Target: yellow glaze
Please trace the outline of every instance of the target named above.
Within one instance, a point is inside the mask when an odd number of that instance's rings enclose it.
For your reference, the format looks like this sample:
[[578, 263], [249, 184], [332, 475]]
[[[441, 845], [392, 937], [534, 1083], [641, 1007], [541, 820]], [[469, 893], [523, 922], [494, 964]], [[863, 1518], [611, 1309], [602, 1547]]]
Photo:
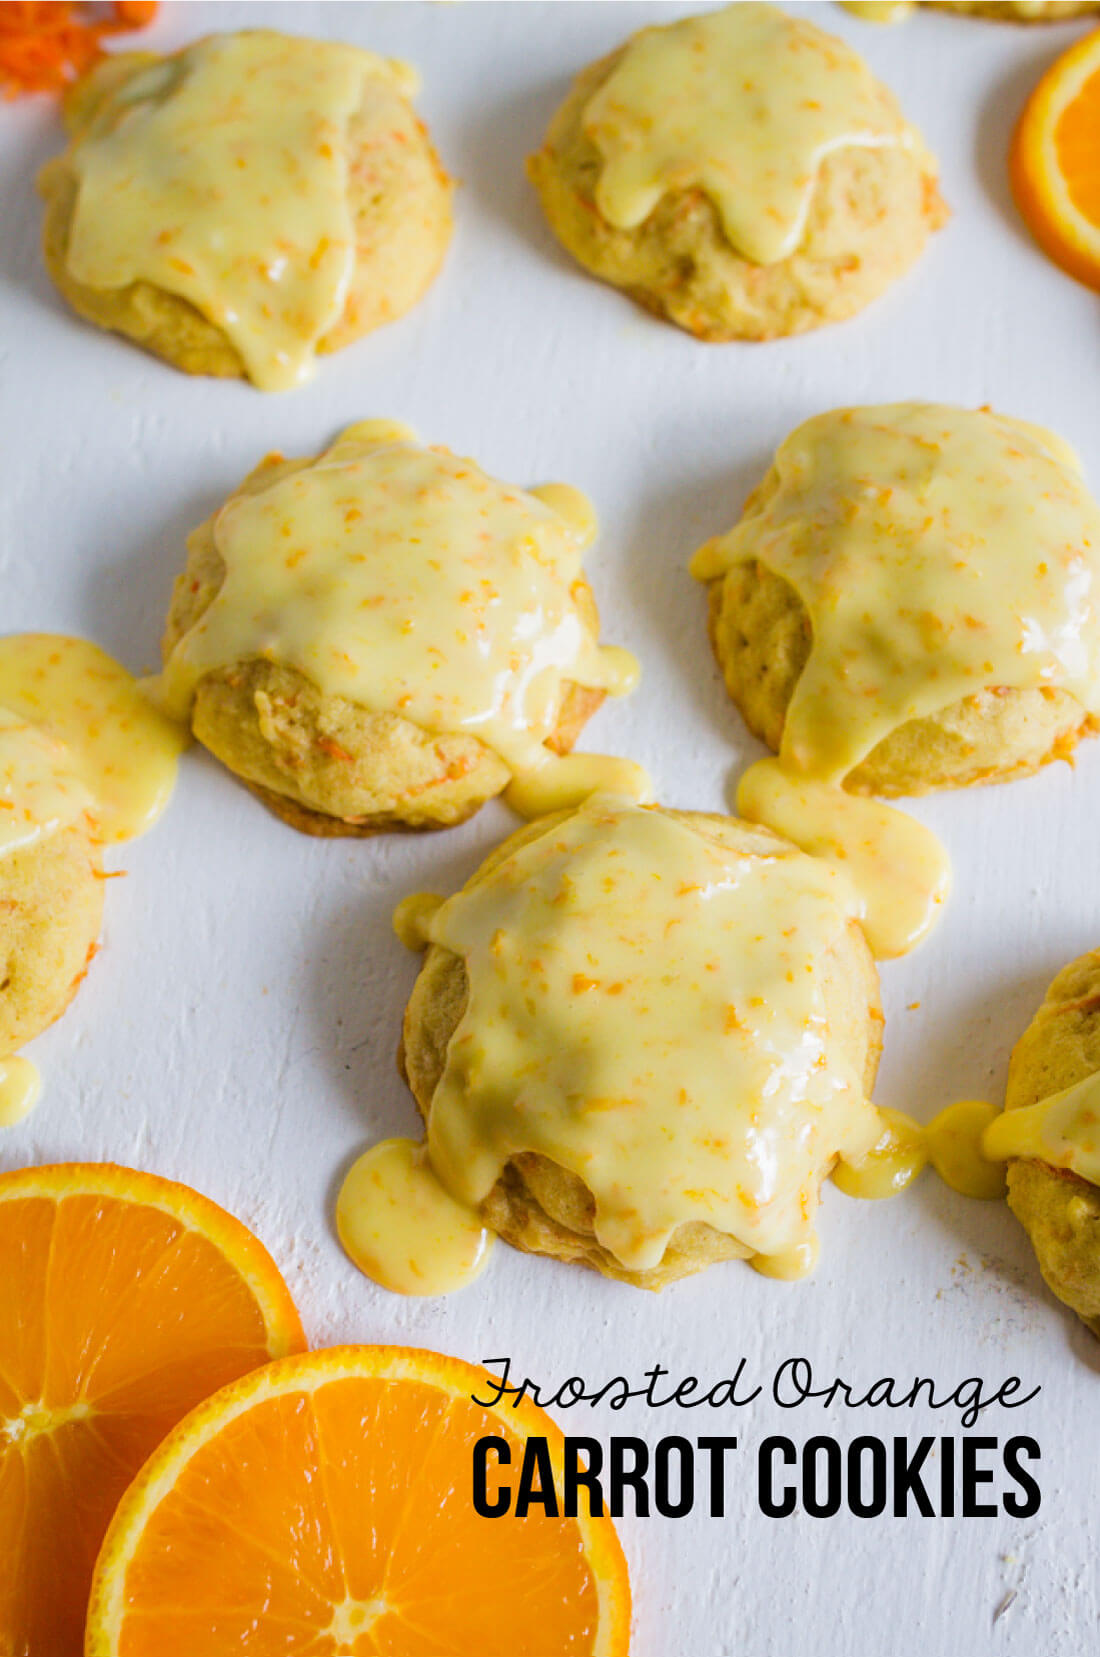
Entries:
[[505, 791], [504, 799], [520, 815], [532, 818], [571, 808], [596, 791], [611, 791], [628, 797], [639, 803], [652, 803], [653, 791], [651, 780], [644, 768], [635, 762], [618, 757], [584, 753], [561, 756], [550, 765], [544, 763], [536, 770], [522, 774], [513, 781]]
[[931, 1165], [943, 1181], [952, 1189], [966, 1196], [984, 1200], [1003, 1199], [1006, 1189], [1004, 1170], [984, 1151], [984, 1134], [998, 1113], [995, 1106], [981, 1100], [962, 1100], [942, 1110], [924, 1130]]
[[778, 759], [765, 759], [751, 766], [738, 784], [737, 811], [743, 818], [770, 826], [812, 855], [819, 856], [847, 874], [860, 899], [862, 924], [873, 953], [881, 959], [903, 955], [920, 942], [936, 922], [950, 886], [950, 865], [945, 849], [930, 830], [900, 811], [873, 800], [847, 794], [838, 787], [791, 773]]
[[432, 1101], [428, 1138], [431, 1162], [445, 1188], [472, 1207], [484, 1199], [509, 1159], [524, 1150], [540, 1153], [582, 1179], [594, 1198], [596, 1238], [629, 1270], [654, 1267], [679, 1225], [698, 1220], [726, 1232], [759, 1255], [807, 1260], [821, 1180], [839, 1151], [856, 1157], [878, 1138], [879, 1121], [857, 1078], [838, 1063], [825, 1012], [821, 975], [825, 958], [852, 919], [852, 900], [844, 881], [824, 864], [787, 850], [731, 862], [728, 854], [688, 825], [615, 796], [597, 795], [566, 821], [517, 849], [479, 882], [448, 900], [430, 919], [429, 937], [464, 959], [469, 999]]
[[811, 1274], [815, 1268], [819, 1255], [819, 1242], [816, 1234], [812, 1234], [801, 1242], [782, 1252], [768, 1255], [758, 1254], [749, 1258], [748, 1264], [761, 1275], [783, 1281], [796, 1281]]
[[24, 848], [79, 819], [83, 813], [94, 811], [94, 799], [74, 770], [70, 754], [48, 734], [11, 709], [0, 704], [0, 857]]
[[852, 14], [872, 22], [888, 24], [901, 20], [909, 16], [916, 6], [916, 0], [840, 0], [841, 8]]
[[1100, 714], [1100, 617], [1093, 588], [1100, 573], [1100, 514], [1070, 448], [1052, 433], [1007, 417], [931, 404], [910, 403], [835, 411], [810, 420], [785, 439], [774, 460], [778, 486], [750, 507], [731, 532], [702, 546], [691, 563], [696, 578], [713, 582], [738, 563], [756, 560], [786, 580], [800, 597], [810, 618], [813, 646], [787, 709], [778, 764], [754, 768], [745, 782], [742, 810], [787, 834], [806, 849], [843, 859], [865, 899], [867, 919], [879, 953], [898, 954], [924, 935], [946, 893], [949, 863], [932, 834], [892, 810], [839, 799], [834, 789], [891, 731], [989, 687], [1059, 688], [1073, 693], [1090, 714]]
[[427, 893], [413, 893], [400, 902], [392, 917], [393, 930], [401, 943], [410, 950], [416, 952], [426, 948], [429, 938], [429, 930], [432, 917], [445, 900], [441, 895]]
[[905, 1113], [880, 1106], [881, 1134], [873, 1145], [860, 1157], [840, 1159], [831, 1173], [834, 1184], [848, 1196], [863, 1199], [876, 1200], [891, 1197], [905, 1189], [927, 1164], [929, 1154], [924, 1129]]
[[839, 1161], [832, 1175], [835, 1184], [849, 1196], [867, 1199], [887, 1198], [903, 1190], [929, 1163], [948, 1187], [963, 1195], [982, 1200], [997, 1200], [1005, 1195], [1004, 1173], [983, 1147], [983, 1136], [996, 1113], [995, 1107], [983, 1101], [963, 1100], [944, 1108], [927, 1124], [922, 1126], [902, 1112], [882, 1108], [879, 1113], [885, 1124], [882, 1136], [864, 1157]]
[[1077, 1083], [1033, 1105], [995, 1114], [985, 1131], [982, 1143], [986, 1157], [1002, 1160], [1012, 1157], [1037, 1159], [1053, 1167], [1069, 1170], [1094, 1185], [1100, 1185], [1100, 1073], [1093, 1073]]
[[525, 786], [537, 783], [544, 798], [622, 777], [621, 764], [586, 755], [558, 760], [544, 744], [554, 733], [568, 682], [621, 695], [636, 683], [638, 663], [625, 651], [601, 646], [577, 602], [584, 549], [595, 530], [591, 507], [572, 490], [555, 490], [543, 498], [496, 481], [446, 449], [420, 447], [403, 428], [367, 421], [351, 428], [316, 462], [261, 491], [233, 498], [214, 519], [215, 542], [226, 568], [224, 583], [209, 608], [176, 646], [162, 674], [161, 692], [167, 711], [184, 720], [202, 675], [242, 660], [264, 658], [297, 668], [326, 694], [337, 695], [375, 711], [398, 713], [428, 731], [475, 735], [504, 760]]
[[[587, 547], [593, 543], [598, 533], [598, 521], [591, 501], [579, 490], [572, 486], [560, 483], [550, 483], [533, 487], [529, 493], [541, 501], [567, 523], [583, 547]], [[410, 434], [414, 442], [416, 434]]]
[[29, 1113], [37, 1101], [41, 1088], [41, 1078], [37, 1069], [30, 1061], [18, 1056], [0, 1057], [0, 1128], [14, 1126]]
[[382, 121], [394, 88], [405, 94], [416, 90], [413, 70], [355, 47], [258, 29], [206, 38], [134, 75], [120, 94], [129, 107], [113, 130], [92, 131], [73, 154], [79, 189], [66, 259], [74, 279], [96, 289], [120, 288], [142, 279], [189, 301], [231, 340], [255, 384], [266, 390], [285, 389], [309, 377], [318, 345], [341, 318], [355, 263], [355, 227], [349, 201], [349, 119], [355, 113], [364, 132], [369, 132], [374, 89]]
[[668, 191], [699, 187], [713, 201], [730, 244], [746, 259], [765, 266], [789, 257], [800, 243], [819, 166], [829, 153], [848, 146], [919, 145], [919, 139], [861, 59], [843, 42], [769, 5], [742, 3], [639, 32], [627, 45], [617, 65], [586, 107], [583, 126], [604, 160], [594, 194], [604, 220], [622, 229], [639, 225]]
[[130, 673], [94, 644], [78, 638], [49, 634], [18, 634], [0, 638], [0, 703], [64, 746], [66, 766], [95, 800], [91, 808], [101, 840], [110, 843], [131, 839], [145, 832], [161, 814], [173, 790], [179, 754], [186, 741], [185, 731], [154, 708]]
[[[88, 815], [90, 832], [100, 841], [113, 843], [139, 836], [157, 819], [170, 797], [186, 732], [149, 704], [133, 676], [96, 646], [78, 638], [48, 634], [18, 634], [0, 638], [0, 858], [29, 846]], [[27, 1059], [0, 1055], [0, 1127], [19, 1121], [34, 1105], [41, 1089], [38, 1072]]]
[[439, 1182], [428, 1159], [426, 1147], [406, 1139], [389, 1139], [371, 1148], [357, 1160], [344, 1180], [336, 1206], [337, 1231], [344, 1249], [361, 1271], [389, 1290], [408, 1295], [436, 1295], [454, 1291], [473, 1281], [486, 1266], [494, 1239], [473, 1210], [453, 1198]]

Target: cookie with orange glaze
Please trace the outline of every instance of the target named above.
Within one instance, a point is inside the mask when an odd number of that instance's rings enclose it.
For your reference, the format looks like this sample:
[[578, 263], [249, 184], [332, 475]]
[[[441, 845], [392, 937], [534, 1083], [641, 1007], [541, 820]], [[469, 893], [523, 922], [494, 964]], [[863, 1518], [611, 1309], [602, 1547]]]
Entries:
[[768, 5], [738, 4], [643, 31], [580, 73], [527, 168], [554, 234], [581, 266], [654, 312], [706, 341], [774, 339], [848, 318], [866, 306], [917, 260], [929, 237], [947, 218], [934, 159], [887, 89], [845, 43]]
[[166, 58], [148, 52], [113, 54], [73, 87], [64, 105], [71, 143], [39, 176], [45, 202], [44, 249], [47, 268], [60, 291], [82, 317], [135, 342], [190, 374], [251, 378], [261, 389], [282, 389], [310, 376], [315, 356], [340, 349], [413, 307], [434, 280], [451, 235], [451, 184], [410, 101], [418, 80], [410, 67], [349, 46], [251, 30], [205, 38]]
[[101, 923], [104, 885], [101, 850], [94, 821], [83, 809], [50, 831], [7, 849], [0, 847], [0, 1063], [60, 1017], [80, 984], [94, 951]]
[[[1008, 1204], [1030, 1237], [1046, 1284], [1061, 1301], [1073, 1309], [1091, 1331], [1100, 1338], [1100, 1187], [1070, 1169], [1053, 1165], [1039, 1158], [1019, 1156], [1008, 1161]], [[1070, 963], [1055, 976], [1040, 1007], [1013, 1050], [1006, 1089], [1006, 1112], [1035, 1105], [1094, 1076], [1100, 1069], [1100, 951], [1091, 951]]]
[[629, 689], [637, 669], [632, 657], [599, 644], [599, 617], [579, 558], [596, 525], [585, 498], [560, 484], [529, 492], [499, 482], [447, 449], [421, 446], [407, 427], [364, 421], [315, 458], [268, 457], [189, 539], [186, 566], [176, 583], [163, 641], [165, 703], [220, 760], [291, 826], [316, 835], [369, 835], [384, 829], [444, 827], [460, 822], [516, 780], [554, 770], [604, 696]]

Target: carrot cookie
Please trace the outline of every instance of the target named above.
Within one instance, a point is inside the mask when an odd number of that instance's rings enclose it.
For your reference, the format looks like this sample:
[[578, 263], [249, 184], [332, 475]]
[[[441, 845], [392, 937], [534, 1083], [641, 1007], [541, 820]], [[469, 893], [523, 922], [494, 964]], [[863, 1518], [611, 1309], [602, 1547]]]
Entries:
[[141, 834], [163, 810], [174, 782], [179, 734], [143, 698], [126, 670], [88, 642], [56, 635], [26, 634], [0, 638], [0, 1125], [15, 1122], [31, 1107], [38, 1092], [37, 1071], [15, 1051], [61, 1015], [79, 984], [95, 949], [103, 906], [102, 845]]
[[986, 1155], [1008, 1159], [1008, 1201], [1032, 1241], [1044, 1279], [1054, 1294], [1077, 1313], [1095, 1335], [1100, 1336], [1100, 951], [1092, 951], [1067, 966], [1055, 977], [1035, 1017], [1014, 1049], [1009, 1071], [1005, 1111], [985, 1133]]
[[927, 933], [947, 892], [947, 855], [931, 833], [900, 812], [860, 797], [909, 795], [1024, 775], [1067, 755], [1100, 718], [1100, 619], [1092, 596], [1100, 571], [1100, 514], [1069, 446], [1050, 432], [991, 412], [911, 403], [834, 411], [808, 421], [785, 440], [734, 529], [698, 550], [691, 570], [709, 589], [711, 638], [728, 688], [751, 730], [780, 756], [754, 764], [740, 781], [739, 814], [768, 824], [809, 851], [843, 864], [862, 892], [871, 945], [880, 957], [902, 953]]
[[805, 422], [785, 440], [734, 529], [697, 552], [691, 569], [709, 588], [711, 637], [728, 689], [752, 731], [798, 771], [860, 793], [907, 795], [1024, 775], [1068, 754], [1100, 717], [1100, 619], [1092, 594], [1100, 575], [1100, 514], [1071, 449], [1053, 433], [992, 412], [909, 403], [833, 411]]
[[[450, 901], [414, 899], [397, 913], [398, 931], [428, 950], [404, 1020], [402, 1067], [427, 1125], [427, 1148], [393, 1140], [368, 1152], [349, 1178], [338, 1210], [342, 1237], [358, 1264], [389, 1286], [423, 1293], [453, 1286], [478, 1265], [475, 1222], [522, 1249], [581, 1263], [633, 1285], [655, 1289], [719, 1260], [745, 1257], [770, 1275], [801, 1276], [815, 1260], [814, 1218], [821, 1182], [840, 1156], [860, 1159], [883, 1131], [868, 1097], [878, 1062], [882, 1024], [876, 974], [843, 877], [770, 833], [729, 818], [639, 806], [617, 795], [598, 794], [575, 811], [545, 818], [508, 839]], [[426, 1237], [439, 1245], [423, 1259]]]
[[942, 9], [1023, 23], [1058, 21], [1100, 12], [1100, 4], [1095, 0], [922, 0], [923, 4]]
[[843, 8], [870, 21], [893, 22], [908, 16], [919, 4], [932, 9], [946, 10], [981, 16], [998, 20], [1025, 23], [1055, 22], [1100, 12], [1098, 0], [840, 0]]
[[947, 213], [938, 191], [936, 163], [887, 90], [843, 42], [770, 6], [745, 3], [641, 31], [614, 53], [581, 72], [528, 168], [551, 226], [566, 248], [591, 272], [704, 340], [765, 339], [796, 333], [848, 317], [866, 305], [912, 264]]
[[366, 834], [391, 827], [430, 828], [458, 823], [505, 789], [518, 809], [546, 809], [608, 781], [642, 789], [638, 768], [593, 756], [561, 758], [606, 693], [621, 694], [633, 685], [638, 666], [626, 652], [599, 646], [597, 610], [582, 571], [582, 553], [595, 534], [595, 519], [585, 497], [559, 484], [529, 493], [494, 480], [447, 449], [422, 447], [408, 429], [383, 421], [355, 425], [316, 460], [269, 457], [189, 540], [188, 565], [176, 584], [164, 641], [163, 704], [285, 820], [312, 834]]
[[33, 1104], [37, 1091], [36, 1073], [15, 1051], [59, 1017], [79, 985], [95, 947], [101, 920], [103, 898], [102, 861], [90, 795], [70, 769], [63, 749], [33, 725], [0, 706], [0, 1122], [15, 1122]]
[[337, 350], [415, 305], [437, 273], [451, 233], [451, 186], [409, 101], [418, 83], [410, 67], [354, 47], [260, 30], [207, 37], [167, 58], [144, 52], [113, 55], [73, 88], [65, 107], [72, 136], [68, 150], [44, 169], [39, 183], [47, 204], [43, 245], [50, 276], [77, 312], [104, 328], [122, 333], [188, 373], [247, 378], [263, 390], [287, 389], [312, 375], [316, 354]]

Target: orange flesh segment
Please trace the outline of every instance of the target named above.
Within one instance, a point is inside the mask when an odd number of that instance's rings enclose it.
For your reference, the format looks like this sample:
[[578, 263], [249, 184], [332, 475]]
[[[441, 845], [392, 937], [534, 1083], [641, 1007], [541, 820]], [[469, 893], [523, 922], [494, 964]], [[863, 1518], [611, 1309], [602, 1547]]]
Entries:
[[1085, 82], [1076, 98], [1064, 110], [1055, 127], [1055, 148], [1070, 197], [1078, 211], [1100, 229], [1100, 67]]
[[[77, 1169], [30, 1170], [0, 1178], [0, 1473], [0, 1651], [35, 1657], [78, 1657], [83, 1649], [84, 1613], [93, 1566], [113, 1509], [134, 1474], [167, 1432], [209, 1392], [304, 1342], [294, 1308], [277, 1271], [257, 1241], [220, 1210], [177, 1185], [122, 1170]], [[248, 1281], [267, 1273], [272, 1278], [266, 1314]], [[195, 1209], [180, 1216], [157, 1205], [180, 1197]], [[97, 1184], [118, 1190], [80, 1191], [80, 1182], [89, 1173]], [[243, 1271], [231, 1255], [245, 1239]], [[211, 1236], [193, 1228], [196, 1219], [211, 1222]]]
[[[307, 1391], [266, 1399], [232, 1422], [196, 1453], [144, 1529], [140, 1553], [127, 1572], [120, 1657], [210, 1657], [249, 1648], [247, 1631], [262, 1613], [265, 1650], [333, 1657], [349, 1645], [329, 1631], [335, 1607], [358, 1601], [346, 1614], [349, 1633], [356, 1608], [367, 1626], [353, 1638], [352, 1652], [389, 1657], [501, 1657], [516, 1650], [521, 1626], [526, 1657], [569, 1657], [592, 1651], [598, 1615], [596, 1587], [576, 1522], [533, 1513], [523, 1521], [482, 1519], [473, 1511], [469, 1483], [473, 1441], [504, 1429], [470, 1401], [412, 1381], [346, 1377]], [[517, 1467], [523, 1442], [510, 1433]]]

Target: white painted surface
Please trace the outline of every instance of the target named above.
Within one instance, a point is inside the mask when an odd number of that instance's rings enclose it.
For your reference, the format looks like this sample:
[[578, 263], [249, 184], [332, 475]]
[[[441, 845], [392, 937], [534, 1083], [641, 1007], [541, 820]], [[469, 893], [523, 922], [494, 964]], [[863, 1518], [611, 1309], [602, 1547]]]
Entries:
[[[576, 1370], [596, 1381], [660, 1364], [715, 1381], [744, 1357], [757, 1380], [794, 1353], [809, 1356], [820, 1378], [1019, 1376], [1042, 1395], [1019, 1412], [988, 1411], [979, 1430], [1040, 1440], [1044, 1505], [1036, 1519], [767, 1521], [756, 1512], [752, 1449], [766, 1433], [958, 1431], [943, 1415], [782, 1411], [762, 1401], [727, 1421], [636, 1408], [561, 1416], [577, 1432], [738, 1432], [730, 1517], [622, 1522], [637, 1602], [636, 1657], [773, 1657], [803, 1648], [831, 1657], [1062, 1657], [1095, 1649], [1098, 1620], [1093, 1493], [1100, 1349], [1044, 1292], [1025, 1240], [1006, 1209], [958, 1199], [927, 1176], [899, 1203], [863, 1206], [826, 1192], [821, 1269], [803, 1286], [776, 1285], [732, 1264], [652, 1297], [502, 1247], [476, 1287], [446, 1302], [399, 1301], [356, 1276], [332, 1234], [331, 1207], [342, 1171], [368, 1139], [416, 1129], [413, 1106], [393, 1067], [401, 1010], [417, 966], [388, 930], [394, 903], [413, 888], [451, 889], [513, 823], [502, 807], [445, 836], [319, 843], [285, 829], [200, 751], [187, 756], [169, 816], [120, 860], [129, 876], [110, 885], [102, 952], [70, 1013], [30, 1050], [47, 1078], [38, 1112], [0, 1141], [0, 1162], [110, 1158], [187, 1180], [251, 1222], [285, 1268], [313, 1341], [384, 1340], [434, 1346], [476, 1359], [512, 1354], [517, 1368], [554, 1384]], [[424, 75], [420, 107], [461, 187], [456, 238], [440, 282], [412, 317], [326, 362], [312, 387], [284, 397], [184, 377], [74, 319], [41, 270], [33, 172], [60, 142], [54, 114], [41, 100], [0, 110], [1, 398], [0, 629], [62, 629], [92, 636], [136, 669], [150, 668], [184, 535], [269, 448], [312, 453], [353, 417], [393, 415], [517, 482], [566, 479], [594, 496], [603, 532], [589, 563], [610, 639], [637, 650], [646, 668], [641, 692], [597, 717], [585, 742], [644, 760], [670, 804], [721, 809], [731, 776], [757, 751], [723, 693], [704, 638], [703, 598], [683, 566], [700, 539], [728, 526], [779, 438], [804, 416], [837, 404], [918, 396], [996, 406], [1056, 427], [1077, 445], [1100, 484], [1098, 300], [1043, 261], [1013, 214], [1003, 172], [1007, 138], [1026, 89], [1080, 26], [1025, 31], [930, 14], [882, 31], [821, 5], [814, 14], [868, 55], [938, 152], [955, 218], [908, 279], [856, 321], [788, 344], [708, 347], [648, 318], [571, 266], [548, 234], [521, 168], [575, 69], [672, 5], [564, 4], [167, 5], [149, 40], [160, 47], [247, 22], [342, 37], [415, 61]], [[920, 803], [955, 855], [956, 893], [940, 932], [909, 961], [886, 965], [887, 1049], [877, 1097], [925, 1116], [961, 1094], [1000, 1096], [1008, 1052], [1057, 966], [1100, 940], [1096, 839], [1100, 752], [1086, 746], [1075, 774], [1062, 765], [1031, 782]]]

